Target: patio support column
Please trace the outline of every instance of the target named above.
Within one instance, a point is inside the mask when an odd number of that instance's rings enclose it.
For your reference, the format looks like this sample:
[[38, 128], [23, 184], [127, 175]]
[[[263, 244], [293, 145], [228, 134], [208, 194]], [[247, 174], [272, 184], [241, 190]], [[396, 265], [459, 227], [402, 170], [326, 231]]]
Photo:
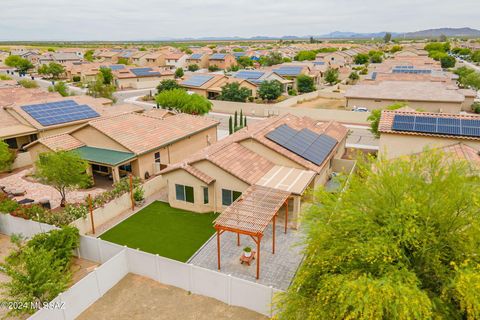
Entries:
[[272, 235], [272, 254], [275, 254], [275, 232], [276, 226], [275, 228], [276, 222], [276, 216], [275, 214], [273, 218]]
[[113, 182], [115, 183], [120, 181], [120, 178], [119, 169], [117, 165], [116, 167], [112, 167], [112, 172]]
[[220, 264], [221, 266], [220, 260], [221, 262], [220, 258], [221, 260], [220, 253], [220, 230], [217, 229], [217, 258], [218, 266], [218, 270], [220, 270]]
[[285, 230], [285, 234], [287, 233], [288, 221], [288, 198], [285, 202]]
[[240, 246], [240, 233], [237, 233], [237, 246]]

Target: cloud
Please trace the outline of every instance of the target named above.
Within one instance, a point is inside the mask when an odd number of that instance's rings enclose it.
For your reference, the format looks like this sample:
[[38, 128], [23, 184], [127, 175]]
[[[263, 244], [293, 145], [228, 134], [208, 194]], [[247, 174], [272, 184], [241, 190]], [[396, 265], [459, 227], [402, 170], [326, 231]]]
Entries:
[[3, 0], [0, 24], [0, 40], [153, 40], [157, 39], [214, 36], [242, 36], [246, 37], [260, 35], [278, 36], [287, 35], [318, 35], [337, 30], [345, 31], [366, 32], [392, 31], [401, 32], [440, 27], [469, 27], [480, 28], [480, 21], [476, 14], [480, 10], [478, 0], [458, 0], [453, 3], [446, 0], [362, 0], [338, 0], [334, 1], [320, 0], [238, 0], [234, 1], [216, 0], [89, 0], [76, 1], [58, 0]]

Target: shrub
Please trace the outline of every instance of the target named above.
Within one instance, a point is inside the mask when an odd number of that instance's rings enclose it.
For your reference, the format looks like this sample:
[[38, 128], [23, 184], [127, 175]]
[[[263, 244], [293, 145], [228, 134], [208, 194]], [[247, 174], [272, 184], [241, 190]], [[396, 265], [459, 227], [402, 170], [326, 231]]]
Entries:
[[289, 89], [288, 91], [288, 95], [292, 96], [296, 96], [297, 95], [297, 91], [294, 89]]
[[17, 210], [21, 206], [14, 200], [10, 199], [5, 196], [2, 195], [3, 199], [0, 199], [0, 213], [11, 213]]
[[188, 71], [193, 72], [197, 71], [198, 69], [199, 71], [199, 66], [196, 64], [192, 64], [188, 66]]
[[21, 79], [23, 80], [19, 80], [18, 83], [25, 88], [38, 88], [38, 85], [35, 81], [26, 79]]
[[298, 75], [296, 80], [297, 84], [298, 91], [301, 93], [306, 93], [314, 91], [316, 89], [315, 86], [313, 78], [309, 77], [311, 76], [300, 74], [302, 75]]
[[80, 82], [81, 81], [81, 77], [79, 76], [73, 76], [72, 78], [73, 82]]
[[259, 87], [258, 94], [263, 100], [270, 101], [277, 99], [282, 93], [282, 85], [279, 81], [275, 80], [268, 81], [268, 80], [262, 82]]
[[0, 80], [11, 80], [13, 79], [9, 76], [5, 74], [0, 74]]
[[172, 79], [163, 79], [157, 87], [157, 92], [160, 93], [167, 90], [180, 89], [180, 87], [176, 80]]
[[475, 113], [480, 114], [480, 102], [476, 102], [472, 104], [472, 109]]
[[212, 65], [208, 67], [209, 72], [213, 72], [221, 70], [220, 69], [219, 67], [215, 65]]
[[144, 200], [144, 189], [142, 187], [138, 187], [134, 189], [133, 195], [134, 199], [136, 202]]

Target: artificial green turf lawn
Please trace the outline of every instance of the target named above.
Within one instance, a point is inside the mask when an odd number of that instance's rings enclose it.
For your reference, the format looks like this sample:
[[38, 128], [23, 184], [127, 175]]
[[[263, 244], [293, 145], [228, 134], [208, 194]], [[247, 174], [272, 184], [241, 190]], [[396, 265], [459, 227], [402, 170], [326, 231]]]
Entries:
[[155, 254], [183, 262], [185, 262], [208, 240], [215, 231], [212, 222], [218, 215], [213, 213], [200, 214], [178, 209], [172, 208], [166, 203], [156, 201], [100, 236], [104, 240], [127, 246], [134, 249], [138, 248], [143, 251]]

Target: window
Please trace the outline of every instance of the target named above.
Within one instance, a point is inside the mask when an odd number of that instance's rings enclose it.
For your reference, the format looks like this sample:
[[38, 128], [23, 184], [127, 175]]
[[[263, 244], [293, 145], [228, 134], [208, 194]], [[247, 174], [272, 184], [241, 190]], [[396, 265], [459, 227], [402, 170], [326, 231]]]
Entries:
[[4, 141], [8, 146], [11, 149], [17, 149], [18, 147], [17, 141], [16, 138], [12, 138], [8, 139], [4, 140]]
[[209, 198], [208, 187], [202, 187], [203, 189], [203, 202], [204, 204], [208, 204], [209, 202]]
[[176, 184], [175, 186], [176, 192], [176, 199], [180, 201], [186, 201], [184, 202], [194, 203], [194, 192], [193, 187]]
[[222, 205], [227, 206], [231, 205], [236, 199], [240, 197], [242, 193], [240, 192], [226, 189], [222, 189]]
[[92, 171], [97, 172], [106, 173], [110, 172], [109, 171], [108, 167], [94, 164], [92, 164]]
[[154, 155], [154, 160], [156, 163], [160, 163], [161, 162], [160, 159], [160, 152], [156, 152]]

